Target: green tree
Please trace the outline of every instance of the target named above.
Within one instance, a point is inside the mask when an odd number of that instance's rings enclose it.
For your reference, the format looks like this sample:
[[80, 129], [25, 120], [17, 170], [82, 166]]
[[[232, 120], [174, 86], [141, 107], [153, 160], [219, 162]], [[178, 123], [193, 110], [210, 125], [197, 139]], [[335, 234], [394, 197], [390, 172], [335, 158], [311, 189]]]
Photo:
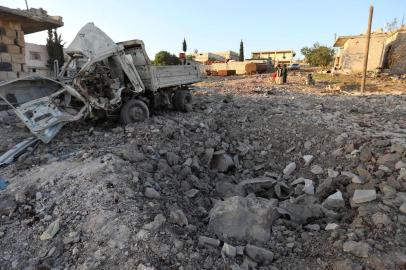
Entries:
[[301, 49], [301, 53], [305, 56], [305, 61], [311, 65], [312, 66], [316, 66], [327, 67], [330, 65], [334, 58], [334, 51], [335, 50], [330, 47], [325, 46], [318, 44], [320, 43], [316, 43], [311, 47], [305, 47]]
[[176, 56], [166, 51], [159, 51], [155, 56], [154, 62], [153, 60], [154, 65], [160, 65], [158, 66], [167, 65], [177, 65], [181, 64], [181, 63], [180, 59]]
[[239, 61], [244, 61], [244, 45], [242, 39], [240, 42], [239, 57]]
[[63, 46], [64, 46], [60, 33], [59, 36], [56, 29], [53, 30], [49, 28], [48, 33], [47, 42], [46, 46], [48, 55], [49, 57], [47, 65], [53, 72], [54, 70], [54, 61], [58, 59], [59, 69], [64, 63], [64, 55]]
[[183, 52], [186, 52], [187, 50], [187, 44], [185, 38], [184, 39], [182, 44], [182, 48]]

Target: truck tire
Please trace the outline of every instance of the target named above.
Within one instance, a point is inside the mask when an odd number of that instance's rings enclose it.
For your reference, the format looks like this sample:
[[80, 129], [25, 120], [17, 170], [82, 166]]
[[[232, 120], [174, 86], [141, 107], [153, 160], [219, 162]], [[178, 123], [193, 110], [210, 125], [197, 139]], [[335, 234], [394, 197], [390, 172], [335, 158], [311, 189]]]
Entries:
[[174, 101], [174, 105], [176, 109], [182, 111], [186, 112], [190, 112], [192, 109], [192, 94], [187, 90], [181, 90], [176, 92], [175, 91]]
[[123, 105], [121, 109], [120, 116], [122, 123], [126, 125], [129, 124], [143, 121], [149, 118], [149, 110], [147, 106], [143, 101], [135, 99], [132, 99], [127, 102]]

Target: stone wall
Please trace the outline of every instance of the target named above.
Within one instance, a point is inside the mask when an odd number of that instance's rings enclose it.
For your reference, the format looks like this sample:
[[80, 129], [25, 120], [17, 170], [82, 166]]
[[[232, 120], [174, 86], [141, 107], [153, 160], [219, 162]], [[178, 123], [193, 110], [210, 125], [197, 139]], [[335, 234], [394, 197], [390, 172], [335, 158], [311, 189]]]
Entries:
[[390, 70], [391, 73], [398, 74], [406, 74], [406, 32], [401, 32], [397, 33], [396, 38], [391, 44], [391, 48], [389, 52], [388, 53], [388, 66]]
[[21, 76], [24, 71], [25, 73], [25, 48], [24, 33], [21, 29], [21, 25], [17, 22], [5, 21], [0, 19], [0, 81], [16, 79], [17, 77]]

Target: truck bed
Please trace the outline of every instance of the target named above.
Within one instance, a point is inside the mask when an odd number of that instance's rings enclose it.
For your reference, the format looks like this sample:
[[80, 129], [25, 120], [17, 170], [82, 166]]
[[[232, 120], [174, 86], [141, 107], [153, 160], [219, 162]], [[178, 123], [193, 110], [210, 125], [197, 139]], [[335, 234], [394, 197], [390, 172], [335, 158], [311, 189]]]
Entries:
[[173, 66], [153, 66], [152, 69], [153, 69], [152, 74], [155, 74], [156, 81], [156, 85], [158, 89], [183, 85], [187, 85], [195, 83], [201, 80], [199, 67], [196, 65], [175, 65]]

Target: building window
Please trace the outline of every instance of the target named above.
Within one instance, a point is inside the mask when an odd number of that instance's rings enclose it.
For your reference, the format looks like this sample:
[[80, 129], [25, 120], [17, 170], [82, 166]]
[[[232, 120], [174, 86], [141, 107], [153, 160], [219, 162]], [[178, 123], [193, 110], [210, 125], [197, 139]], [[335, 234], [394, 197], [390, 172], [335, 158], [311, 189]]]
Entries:
[[41, 60], [41, 56], [39, 52], [30, 51], [30, 60]]

